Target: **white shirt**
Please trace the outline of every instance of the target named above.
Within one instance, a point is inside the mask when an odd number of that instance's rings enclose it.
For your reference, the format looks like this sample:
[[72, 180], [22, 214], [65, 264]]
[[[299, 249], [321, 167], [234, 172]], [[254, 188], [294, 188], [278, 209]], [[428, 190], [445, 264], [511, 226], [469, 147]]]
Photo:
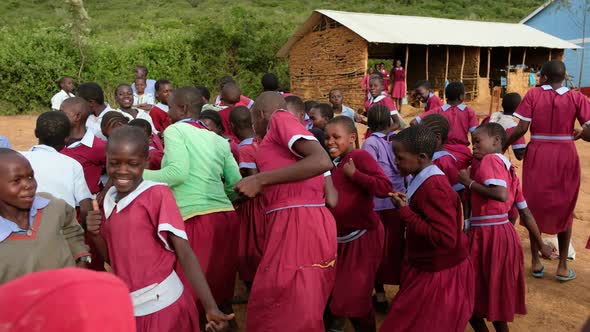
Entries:
[[38, 185], [37, 192], [47, 192], [58, 198], [62, 199], [72, 207], [79, 206], [80, 201], [93, 197], [85, 181], [82, 165], [74, 159], [60, 153], [53, 148], [46, 145], [37, 145], [32, 147], [30, 151], [21, 152], [29, 161], [34, 171], [34, 176]]
[[51, 108], [54, 110], [59, 111], [62, 103], [64, 100], [73, 97], [75, 97], [75, 95], [71, 93], [69, 93], [63, 90], [60, 91], [51, 98]]
[[[144, 91], [145, 94], [149, 94], [156, 95], [155, 86], [156, 81], [152, 79], [146, 79], [146, 87]], [[132, 83], [131, 87], [134, 94], [138, 93], [135, 87], [135, 83]]]
[[112, 111], [116, 111], [107, 104], [105, 104], [106, 108], [100, 113], [98, 117], [93, 114], [91, 114], [88, 118], [86, 122], [86, 129], [91, 132], [97, 137], [104, 141], [108, 140], [107, 139], [102, 133], [101, 126], [102, 119], [107, 112]]
[[134, 98], [133, 105], [145, 104], [154, 105], [155, 103], [155, 98], [153, 94], [144, 92], [143, 96], [142, 94], [141, 96], [136, 93], [134, 93]]
[[[152, 129], [152, 133], [153, 133], [157, 134], [158, 132], [155, 128], [153, 121], [149, 113], [141, 109], [135, 109], [138, 113], [136, 117], [138, 119], [143, 119], [150, 123]], [[114, 111], [117, 111], [121, 113], [130, 121], [134, 119], [131, 115], [119, 109], [118, 109]]]

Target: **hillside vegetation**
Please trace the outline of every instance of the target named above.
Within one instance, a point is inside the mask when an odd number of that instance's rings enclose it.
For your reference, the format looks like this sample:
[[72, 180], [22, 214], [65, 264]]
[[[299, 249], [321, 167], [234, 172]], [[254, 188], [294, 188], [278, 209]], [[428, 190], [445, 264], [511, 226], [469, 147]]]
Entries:
[[289, 1], [267, 0], [236, 1], [192, 0], [147, 1], [141, 0], [86, 0], [83, 4], [89, 20], [79, 20], [81, 13], [74, 8], [82, 0], [2, 0], [0, 6], [0, 114], [11, 114], [44, 110], [48, 108], [50, 97], [58, 90], [55, 81], [62, 75], [80, 76], [80, 81], [95, 81], [102, 84], [110, 98], [117, 83], [131, 81], [133, 65], [144, 64], [150, 69], [150, 77], [155, 79], [164, 77], [170, 79], [178, 86], [192, 84], [204, 84], [215, 90], [217, 78], [227, 74], [236, 78], [247, 95], [256, 95], [259, 91], [259, 77], [266, 71], [275, 71], [288, 89], [287, 60], [275, 58], [276, 52], [295, 30], [316, 9], [326, 9], [492, 21], [517, 22], [545, 0], [427, 0], [377, 1], [343, 0], [337, 1], [305, 0]]

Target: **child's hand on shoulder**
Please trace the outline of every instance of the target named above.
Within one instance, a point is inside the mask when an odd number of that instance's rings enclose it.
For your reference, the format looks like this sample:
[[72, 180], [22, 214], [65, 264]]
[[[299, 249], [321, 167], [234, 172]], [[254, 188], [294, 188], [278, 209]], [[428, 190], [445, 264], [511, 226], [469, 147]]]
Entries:
[[254, 175], [243, 178], [234, 186], [234, 191], [245, 197], [253, 198], [261, 192], [263, 188], [263, 183], [261, 182], [259, 177], [260, 173], [255, 175]]
[[93, 235], [100, 235], [100, 229], [102, 222], [102, 216], [97, 200], [92, 201], [93, 210], [88, 211], [86, 219], [86, 227], [88, 232]]
[[352, 177], [354, 174], [356, 170], [356, 167], [352, 158], [350, 160], [344, 164], [343, 169], [342, 169], [344, 174], [348, 177]]
[[396, 192], [394, 193], [389, 193], [388, 195], [391, 199], [396, 208], [401, 208], [406, 206], [407, 204], [407, 198], [406, 194], [400, 192]]
[[207, 322], [205, 330], [208, 332], [217, 332], [226, 330], [228, 326], [228, 321], [234, 319], [235, 314], [226, 315], [217, 308], [206, 311], [206, 317], [208, 322]]
[[460, 170], [458, 173], [458, 178], [459, 182], [465, 186], [467, 188], [472, 180], [470, 174], [471, 168], [469, 167], [470, 168]]

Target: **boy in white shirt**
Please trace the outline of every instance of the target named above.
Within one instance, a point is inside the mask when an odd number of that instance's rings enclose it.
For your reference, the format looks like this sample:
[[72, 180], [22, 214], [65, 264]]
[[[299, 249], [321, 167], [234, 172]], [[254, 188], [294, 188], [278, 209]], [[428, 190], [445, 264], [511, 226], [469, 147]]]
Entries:
[[133, 92], [133, 107], [136, 108], [141, 109], [145, 111], [149, 111], [155, 104], [155, 98], [153, 94], [145, 91], [146, 87], [146, 78], [136, 78], [134, 83], [136, 88]]
[[55, 111], [59, 111], [61, 104], [65, 99], [70, 98], [76, 96], [72, 93], [74, 86], [74, 81], [72, 77], [65, 76], [60, 79], [58, 83], [61, 90], [51, 98], [51, 108]]

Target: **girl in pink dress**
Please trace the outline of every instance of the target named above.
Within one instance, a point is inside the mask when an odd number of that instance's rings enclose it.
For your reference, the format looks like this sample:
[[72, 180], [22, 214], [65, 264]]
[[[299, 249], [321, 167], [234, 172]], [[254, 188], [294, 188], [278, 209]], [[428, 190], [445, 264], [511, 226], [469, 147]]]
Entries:
[[261, 139], [256, 156], [256, 164], [260, 173], [243, 178], [234, 188], [241, 195], [253, 198], [261, 192], [265, 217], [265, 241], [262, 258], [255, 276], [247, 308], [248, 312], [246, 327], [248, 332], [267, 331], [324, 331], [323, 313], [334, 284], [337, 247], [336, 236], [336, 226], [333, 216], [325, 206], [323, 173], [334, 167], [325, 151], [312, 134], [303, 126], [298, 117], [287, 111], [285, 99], [275, 92], [264, 92], [256, 100], [252, 109], [252, 113], [255, 132]]
[[[541, 70], [540, 79], [542, 86], [529, 90], [513, 115], [521, 120], [513, 130], [504, 147], [506, 149], [531, 129], [531, 140], [527, 147], [523, 164], [523, 190], [533, 214], [538, 223], [541, 233], [557, 234], [559, 245], [560, 259], [555, 277], [562, 282], [575, 279], [576, 273], [567, 267], [568, 249], [571, 237], [574, 210], [577, 200], [580, 184], [580, 163], [574, 142], [576, 138], [590, 139], [590, 100], [580, 93], [561, 86], [566, 72], [565, 65], [559, 59], [546, 63]], [[531, 240], [532, 268], [534, 273], [542, 273], [544, 268], [539, 258], [537, 243]], [[574, 135], [574, 124], [576, 120], [585, 128]]]
[[396, 60], [395, 66], [392, 70], [390, 77], [394, 78], [391, 90], [391, 95], [396, 105], [397, 110], [401, 111], [402, 105], [402, 99], [406, 97], [405, 69], [401, 65], [401, 60]]
[[500, 152], [506, 138], [504, 128], [498, 123], [489, 123], [479, 126], [473, 136], [473, 152], [477, 162], [472, 174], [467, 170], [459, 171], [459, 180], [471, 193], [471, 213], [468, 223], [469, 250], [475, 273], [475, 306], [471, 323], [476, 332], [488, 331], [484, 318], [492, 321], [496, 331], [508, 332], [508, 322], [513, 321], [515, 314], [526, 314], [525, 300], [524, 257], [520, 239], [513, 225], [509, 220], [509, 212], [515, 204], [519, 208], [522, 222], [535, 238], [536, 243], [542, 247], [544, 255], [549, 255], [551, 250], [544, 245], [534, 219], [530, 213], [521, 192], [516, 172], [506, 157]]
[[94, 200], [94, 211], [89, 212], [87, 219], [87, 229], [101, 254], [111, 265], [114, 273], [124, 281], [130, 290], [137, 324], [137, 331], [150, 332], [199, 331], [199, 321], [196, 306], [188, 289], [184, 288], [175, 270], [175, 265], [178, 260], [205, 309], [208, 322], [206, 328], [211, 331], [224, 328], [234, 315], [225, 315], [219, 311], [204, 276], [199, 263], [188, 242], [183, 220], [170, 189], [164, 184], [148, 181], [143, 181], [142, 174], [148, 163], [149, 147], [148, 138], [140, 128], [125, 126], [114, 130], [107, 143], [107, 172], [113, 183], [104, 199], [104, 222], [97, 204]]

